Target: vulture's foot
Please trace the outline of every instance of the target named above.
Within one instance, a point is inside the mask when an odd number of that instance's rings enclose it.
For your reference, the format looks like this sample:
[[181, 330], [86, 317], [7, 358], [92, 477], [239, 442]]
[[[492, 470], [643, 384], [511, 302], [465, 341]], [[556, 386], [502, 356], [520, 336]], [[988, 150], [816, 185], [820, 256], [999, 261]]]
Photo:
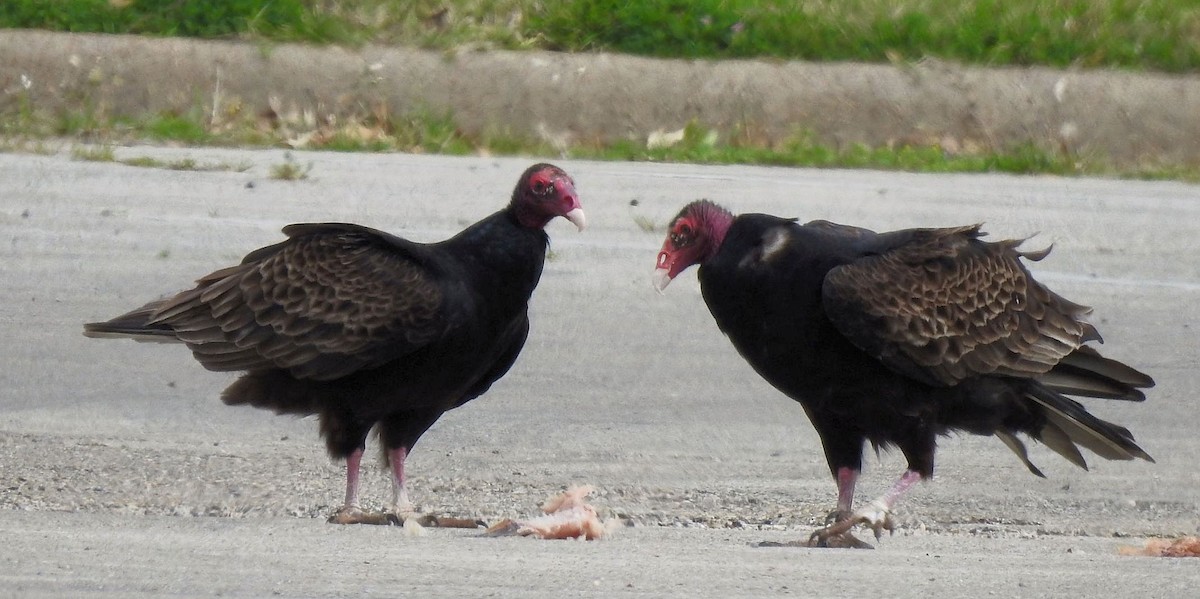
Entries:
[[431, 513], [419, 516], [412, 514], [411, 516], [418, 517], [417, 522], [421, 525], [426, 527], [449, 528], [463, 528], [468, 529], [487, 528], [487, 523], [480, 519], [461, 518], [446, 516], [442, 516]]
[[423, 527], [450, 528], [465, 528], [472, 529], [481, 527], [487, 528], [486, 522], [478, 519], [458, 518], [431, 514], [421, 514], [412, 509], [395, 509], [391, 511], [368, 511], [358, 507], [343, 507], [328, 518], [327, 522], [335, 524], [359, 524], [403, 526], [407, 521], [411, 520]]
[[886, 530], [890, 533], [894, 531], [895, 525], [891, 511], [882, 501], [876, 500], [867, 505], [845, 518], [812, 533], [809, 540], [809, 546], [816, 547], [836, 547], [869, 548], [870, 545], [854, 537], [850, 532], [855, 526], [861, 524], [873, 530], [877, 541], [881, 537], [882, 531]]
[[809, 539], [784, 542], [768, 541], [762, 541], [752, 546], [765, 548], [774, 547], [832, 548], [863, 549], [875, 549], [872, 545], [861, 540], [848, 532], [819, 539], [815, 534]]
[[367, 511], [355, 506], [345, 506], [328, 518], [327, 522], [337, 524], [394, 525], [399, 526], [404, 524], [404, 515], [381, 511], [377, 512]]

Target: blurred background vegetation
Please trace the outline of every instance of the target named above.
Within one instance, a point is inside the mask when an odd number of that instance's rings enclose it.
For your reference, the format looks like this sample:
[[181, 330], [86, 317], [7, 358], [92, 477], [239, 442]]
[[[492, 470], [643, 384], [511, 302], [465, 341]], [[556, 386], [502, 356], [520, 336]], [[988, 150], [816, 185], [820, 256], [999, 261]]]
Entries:
[[6, 0], [0, 3], [0, 27], [301, 42], [356, 46], [368, 43], [392, 44], [444, 49], [468, 45], [508, 49], [530, 48], [576, 52], [599, 51], [682, 58], [767, 58], [824, 61], [898, 62], [933, 57], [970, 64], [1104, 67], [1171, 72], [1195, 72], [1200, 66], [1200, 1], [1191, 0], [499, 0]]
[[[1097, 68], [1183, 73], [1200, 72], [1200, 0], [243, 0], [0, 0], [0, 28], [30, 28], [62, 31], [245, 40], [266, 46], [282, 42], [359, 47], [366, 44], [399, 45], [438, 50], [533, 49], [570, 52], [610, 52], [669, 58], [846, 61], [905, 64], [931, 58], [971, 65]], [[407, 115], [376, 109], [340, 124], [297, 133], [247, 116], [241, 123], [218, 118], [200, 107], [180, 113], [113, 120], [84, 102], [78, 110], [48, 115], [26, 100], [10, 118], [0, 119], [0, 151], [42, 147], [41, 139], [61, 137], [105, 144], [141, 139], [192, 144], [278, 145], [339, 150], [560, 155], [585, 158], [944, 171], [1079, 174], [1115, 174], [1106, 160], [1031, 142], [1015, 148], [984, 147], [972, 152], [949, 151], [938, 143], [830, 147], [800, 129], [790, 141], [769, 147], [735, 131], [720, 132], [690, 122], [675, 143], [659, 146], [640, 139], [552, 148], [543, 140], [500, 132], [466, 135], [456, 127], [451, 114], [418, 111]], [[1122, 176], [1200, 180], [1196, 165], [1161, 165], [1150, 163], [1115, 171]]]

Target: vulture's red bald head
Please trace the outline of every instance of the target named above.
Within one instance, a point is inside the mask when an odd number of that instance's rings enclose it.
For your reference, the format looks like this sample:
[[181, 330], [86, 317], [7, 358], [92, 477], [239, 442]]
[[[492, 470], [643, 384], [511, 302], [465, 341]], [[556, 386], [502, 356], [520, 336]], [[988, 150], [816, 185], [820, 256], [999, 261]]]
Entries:
[[542, 228], [555, 217], [561, 216], [573, 223], [581, 232], [586, 226], [586, 220], [572, 180], [562, 169], [550, 164], [540, 163], [529, 167], [521, 176], [513, 192], [512, 203], [518, 220], [523, 226], [531, 228]]
[[661, 293], [674, 277], [692, 265], [701, 264], [713, 256], [719, 249], [734, 218], [728, 210], [708, 200], [697, 200], [685, 206], [669, 225], [666, 239], [658, 255], [653, 284]]

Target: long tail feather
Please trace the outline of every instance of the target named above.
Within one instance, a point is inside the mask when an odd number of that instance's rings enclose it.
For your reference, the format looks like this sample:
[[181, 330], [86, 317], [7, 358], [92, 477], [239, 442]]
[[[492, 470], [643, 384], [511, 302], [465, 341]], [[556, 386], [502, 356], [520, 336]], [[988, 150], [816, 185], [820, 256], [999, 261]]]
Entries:
[[1015, 436], [1005, 431], [997, 431], [995, 434], [1022, 462], [1034, 475], [1045, 478], [1043, 472], [1032, 463], [1029, 458], [1027, 449], [1023, 442]]
[[1127, 460], [1138, 458], [1153, 462], [1153, 458], [1137, 445], [1128, 429], [1095, 417], [1086, 411], [1082, 405], [1054, 391], [1037, 385], [1030, 389], [1027, 397], [1041, 406], [1046, 417], [1046, 425], [1034, 436], [1069, 460], [1086, 469], [1086, 464], [1075, 445], [1082, 446], [1104, 458], [1112, 460]]
[[1072, 463], [1085, 470], [1089, 470], [1087, 463], [1078, 448], [1067, 433], [1055, 423], [1049, 422], [1034, 436], [1048, 447]]
[[170, 343], [179, 341], [174, 330], [163, 324], [151, 324], [152, 315], [162, 304], [161, 300], [148, 304], [130, 312], [104, 322], [85, 323], [83, 334], [88, 337], [97, 338], [129, 338], [139, 341], [162, 342]]
[[1145, 395], [1140, 389], [1153, 387], [1155, 383], [1151, 377], [1118, 361], [1103, 357], [1095, 350], [1087, 346], [1081, 346], [1062, 359], [1053, 369], [1038, 378], [1045, 386], [1059, 393], [1092, 397], [1133, 401], [1145, 401]]

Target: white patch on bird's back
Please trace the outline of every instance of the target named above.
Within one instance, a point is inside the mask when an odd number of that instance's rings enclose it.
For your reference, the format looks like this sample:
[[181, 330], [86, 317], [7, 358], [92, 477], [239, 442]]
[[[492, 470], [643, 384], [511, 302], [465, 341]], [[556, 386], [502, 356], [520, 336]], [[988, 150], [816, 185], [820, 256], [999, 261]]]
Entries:
[[764, 233], [760, 245], [743, 257], [739, 264], [739, 268], [753, 267], [769, 262], [785, 248], [789, 239], [789, 233], [785, 227], [775, 227]]
[[790, 237], [788, 229], [784, 227], [775, 227], [766, 232], [763, 236], [758, 255], [759, 262], [768, 262], [784, 250]]

